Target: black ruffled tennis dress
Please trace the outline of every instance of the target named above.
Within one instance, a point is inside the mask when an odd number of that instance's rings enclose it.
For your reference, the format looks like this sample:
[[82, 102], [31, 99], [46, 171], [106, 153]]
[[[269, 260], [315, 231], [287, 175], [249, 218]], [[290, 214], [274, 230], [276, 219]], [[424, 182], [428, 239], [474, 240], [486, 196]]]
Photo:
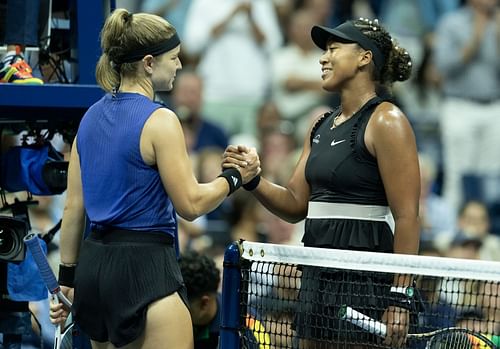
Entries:
[[[306, 178], [311, 187], [310, 201], [316, 202], [384, 206], [389, 205], [376, 160], [368, 151], [364, 142], [364, 136], [367, 123], [374, 110], [383, 100], [378, 96], [369, 101], [354, 115], [348, 120], [332, 129], [333, 119], [342, 111], [338, 109], [325, 115], [323, 119], [316, 124], [311, 134], [311, 150], [305, 169]], [[379, 319], [388, 304], [384, 300], [392, 281], [387, 275], [370, 274], [366, 275], [359, 272], [315, 267], [302, 266], [302, 279], [297, 312], [294, 325], [299, 337], [308, 339], [338, 343], [380, 343], [380, 340], [338, 317], [341, 305], [348, 305], [368, 315]], [[305, 225], [305, 232], [302, 240], [305, 246], [383, 252], [393, 252], [393, 233], [388, 223], [381, 221], [335, 218], [313, 219], [307, 218]]]
[[[332, 129], [333, 120], [341, 111], [336, 109], [324, 119], [312, 135], [311, 151], [306, 164], [305, 175], [311, 187], [310, 201], [330, 202], [354, 204], [388, 206], [387, 199], [376, 160], [368, 151], [364, 142], [364, 136], [367, 123], [374, 110], [383, 100], [376, 96], [366, 103], [358, 112], [345, 122]], [[381, 252], [393, 252], [393, 234], [387, 223], [366, 220], [344, 219], [307, 219], [305, 225], [305, 233], [302, 240], [305, 246], [374, 251]]]

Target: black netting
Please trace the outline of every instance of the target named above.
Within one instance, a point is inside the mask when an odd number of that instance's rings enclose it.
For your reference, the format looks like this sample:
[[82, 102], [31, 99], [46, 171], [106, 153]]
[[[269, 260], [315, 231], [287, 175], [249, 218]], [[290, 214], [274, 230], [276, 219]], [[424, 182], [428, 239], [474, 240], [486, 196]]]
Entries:
[[[450, 278], [420, 275], [408, 275], [340, 269], [271, 262], [261, 262], [244, 260], [241, 265], [241, 348], [277, 349], [281, 348], [304, 349], [357, 348], [388, 348], [397, 346], [388, 344], [384, 333], [401, 330], [414, 334], [429, 332], [451, 327], [465, 328], [483, 335], [498, 345], [500, 330], [500, 283], [460, 278]], [[489, 348], [478, 344], [469, 333], [454, 332], [421, 338], [406, 337], [404, 348], [433, 348]], [[393, 323], [406, 321], [409, 325], [397, 327]], [[371, 320], [362, 321], [361, 314]], [[403, 285], [411, 286], [404, 289]]]

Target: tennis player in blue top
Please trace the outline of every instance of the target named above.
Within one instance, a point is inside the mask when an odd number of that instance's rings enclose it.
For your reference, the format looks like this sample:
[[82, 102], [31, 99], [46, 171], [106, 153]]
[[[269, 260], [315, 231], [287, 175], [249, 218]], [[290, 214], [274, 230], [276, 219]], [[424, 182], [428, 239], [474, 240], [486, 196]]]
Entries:
[[[187, 152], [180, 122], [173, 112], [154, 102], [155, 91], [171, 90], [177, 71], [182, 67], [179, 59], [180, 41], [173, 26], [159, 16], [143, 13], [133, 14], [124, 9], [117, 9], [107, 18], [101, 33], [101, 44], [103, 52], [96, 69], [97, 82], [109, 93], [88, 109], [81, 122], [71, 151], [67, 195], [61, 233], [61, 261], [59, 279], [65, 293], [74, 299], [72, 311], [75, 321], [90, 338], [94, 349], [115, 347], [155, 349], [160, 348], [191, 349], [193, 345], [193, 336], [185, 289], [177, 260], [178, 255], [176, 213], [190, 221], [216, 208], [226, 197], [260, 172], [260, 165], [255, 149], [250, 151], [244, 168], [226, 170], [212, 182], [200, 184], [195, 178]], [[61, 305], [51, 305], [51, 316], [54, 323], [61, 323], [69, 314]], [[86, 212], [92, 229], [86, 239], [82, 240]]]

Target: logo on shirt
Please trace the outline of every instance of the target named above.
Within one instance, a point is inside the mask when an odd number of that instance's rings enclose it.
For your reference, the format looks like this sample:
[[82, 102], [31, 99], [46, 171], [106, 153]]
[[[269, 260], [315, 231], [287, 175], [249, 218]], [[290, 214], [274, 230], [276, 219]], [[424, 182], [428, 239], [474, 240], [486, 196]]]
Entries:
[[335, 142], [335, 138], [331, 143], [331, 145], [332, 147], [338, 144], [342, 143], [346, 141], [344, 138], [344, 140], [336, 141]]
[[320, 135], [318, 135], [320, 134], [316, 135], [312, 141], [314, 143], [318, 144], [320, 141]]

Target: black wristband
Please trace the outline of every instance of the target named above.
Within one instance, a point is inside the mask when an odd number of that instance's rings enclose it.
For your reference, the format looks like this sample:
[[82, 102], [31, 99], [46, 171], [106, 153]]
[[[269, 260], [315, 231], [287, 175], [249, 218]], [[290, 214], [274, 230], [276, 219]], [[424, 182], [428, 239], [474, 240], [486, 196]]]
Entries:
[[389, 305], [398, 307], [403, 308], [408, 310], [412, 310], [414, 302], [414, 287], [400, 287], [392, 286], [391, 289], [389, 299]]
[[253, 190], [259, 185], [261, 177], [260, 176], [260, 175], [255, 176], [252, 180], [245, 184], [243, 184], [243, 188], [248, 191], [252, 191]]
[[411, 311], [413, 308], [413, 301], [410, 299], [391, 299], [389, 302], [389, 306], [397, 307], [402, 308], [406, 310]]
[[229, 185], [229, 191], [228, 196], [230, 195], [238, 189], [242, 184], [242, 178], [240, 173], [237, 169], [233, 168], [227, 168], [229, 169], [224, 169], [223, 172], [217, 177], [221, 177], [225, 178]]
[[61, 286], [65, 286], [73, 288], [74, 286], [74, 282], [76, 266], [69, 266], [61, 264], [59, 266], [58, 281]]

